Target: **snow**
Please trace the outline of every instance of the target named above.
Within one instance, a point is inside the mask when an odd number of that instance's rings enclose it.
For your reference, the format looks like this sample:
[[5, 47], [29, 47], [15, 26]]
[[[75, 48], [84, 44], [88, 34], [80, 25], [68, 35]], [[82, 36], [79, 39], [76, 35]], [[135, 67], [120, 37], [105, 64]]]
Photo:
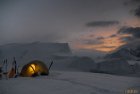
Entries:
[[138, 64], [140, 64], [140, 61], [130, 60], [126, 61], [131, 65]]
[[90, 70], [95, 68], [96, 66], [93, 60], [87, 57], [81, 57], [73, 56], [75, 57], [71, 57], [60, 59], [54, 60], [54, 64], [51, 69], [56, 70], [69, 70], [74, 71], [72, 70], [77, 71], [88, 71], [89, 73]]
[[124, 94], [124, 91], [129, 88], [133, 88], [138, 87], [140, 86], [140, 79], [135, 77], [131, 77], [115, 76], [110, 75], [106, 74], [91, 73], [85, 72], [78, 72], [52, 71], [50, 75], [48, 76], [37, 77], [33, 78], [29, 77], [22, 77], [10, 79], [6, 80], [7, 79], [0, 80], [0, 94]]
[[[13, 57], [15, 57], [20, 70], [23, 66], [28, 63], [34, 60], [38, 60], [42, 61], [48, 66], [53, 59], [54, 63], [54, 64], [52, 68], [54, 70], [71, 70], [84, 71], [88, 71], [93, 68], [95, 67], [95, 65], [94, 61], [90, 58], [80, 57], [73, 55], [70, 48], [69, 47], [68, 43], [46, 43], [34, 42], [36, 43], [32, 43], [18, 44], [20, 43], [13, 44], [9, 44], [0, 46], [0, 61], [2, 61], [7, 58], [8, 60], [8, 69], [11, 69], [11, 66], [13, 61]], [[0, 66], [2, 64], [1, 62]]]
[[140, 66], [140, 40], [136, 40], [134, 41], [133, 41], [127, 44], [120, 47], [116, 50], [108, 54], [103, 58], [105, 59], [101, 61], [101, 59], [98, 63], [100, 64], [97, 64], [97, 66], [100, 65], [100, 70], [98, 67], [98, 71], [100, 71], [108, 73], [122, 74], [131, 76], [134, 75], [132, 76], [136, 75], [134, 76], [140, 76], [140, 68], [139, 70]]
[[[106, 59], [105, 57], [103, 61], [99, 56], [98, 60], [99, 58], [98, 63], [94, 63], [98, 61], [95, 61], [88, 57], [82, 56], [81, 57], [73, 55], [67, 43], [30, 43], [26, 44], [12, 44], [0, 46], [0, 59], [1, 61], [6, 58], [8, 59], [8, 69], [10, 69], [12, 64], [13, 59], [11, 58], [15, 57], [21, 69], [24, 65], [33, 60], [39, 60], [43, 61], [46, 65], [49, 65], [52, 59], [54, 63], [51, 69], [50, 75], [48, 76], [42, 76], [33, 78], [31, 77], [21, 77], [9, 79], [8, 80], [4, 79], [0, 80], [0, 94], [124, 94], [124, 91], [128, 89], [129, 88], [139, 88], [140, 86], [140, 78], [136, 77], [118, 76], [107, 74], [95, 73], [91, 73], [88, 71], [94, 70], [96, 69], [100, 71], [104, 71], [110, 73], [122, 74], [124, 75], [129, 74], [129, 72], [133, 71], [139, 74], [140, 77], [140, 67], [138, 64], [134, 64], [130, 67], [129, 63], [134, 63], [132, 62], [136, 61], [134, 57], [133, 60], [129, 61], [124, 59], [118, 58], [119, 59], [113, 58]], [[121, 55], [127, 56], [125, 55], [125, 51], [129, 53], [129, 50], [125, 50], [122, 52], [121, 50]], [[130, 58], [132, 55], [127, 54]]]
[[[51, 69], [51, 70], [68, 71], [73, 71], [96, 72], [94, 71], [99, 72], [108, 73], [120, 75], [126, 75], [131, 74], [136, 76], [140, 76], [140, 72], [139, 67], [131, 66], [130, 67], [130, 63], [132, 63], [136, 61], [137, 60], [131, 60], [131, 62], [125, 59], [119, 58], [103, 58], [103, 59], [99, 57], [94, 61], [92, 58], [84, 56], [77, 56], [72, 53], [70, 47], [69, 49], [68, 43], [43, 43], [38, 42], [34, 43], [30, 43], [22, 44], [16, 43], [18, 44], [12, 44], [4, 45], [0, 46], [0, 60], [3, 61], [3, 59], [7, 58], [8, 60], [8, 70], [11, 69], [12, 64], [13, 60], [13, 57], [16, 57], [16, 59], [18, 66], [19, 70], [21, 70], [23, 66], [31, 61], [35, 60], [39, 60], [44, 62], [48, 67], [50, 63], [53, 59], [54, 63]], [[126, 50], [119, 50], [119, 52], [112, 54], [106, 56], [120, 56], [129, 57], [134, 56], [132, 55], [131, 55], [128, 49], [124, 49]], [[128, 53], [127, 56], [126, 55], [126, 53]], [[2, 64], [1, 62], [0, 67]], [[94, 63], [97, 62], [99, 63]], [[137, 68], [136, 70], [134, 69]], [[138, 60], [137, 62], [139, 62]], [[99, 67], [100, 65], [100, 69]]]
[[107, 54], [105, 58], [121, 58], [127, 60], [131, 61], [129, 60], [138, 61], [139, 61], [140, 57], [140, 40], [136, 40], [134, 41], [133, 41], [127, 44], [120, 47], [116, 50], [108, 54]]
[[[92, 58], [84, 56], [77, 56], [72, 53], [70, 48], [69, 47], [68, 43], [48, 43], [34, 42], [36, 43], [32, 43], [18, 44], [20, 43], [14, 44], [9, 44], [0, 46], [0, 61], [3, 61], [6, 57], [8, 61], [8, 70], [10, 70], [12, 65], [13, 59], [13, 57], [15, 57], [18, 65], [19, 71], [21, 70], [23, 66], [31, 61], [35, 60], [39, 60], [43, 62], [48, 66], [52, 60], [54, 63], [51, 69], [51, 70], [72, 71], [95, 72], [115, 74], [119, 75], [140, 76], [140, 72], [139, 65], [137, 66], [135, 61], [137, 61], [138, 64], [139, 62], [135, 57], [136, 57], [134, 53], [135, 52], [139, 52], [139, 50], [133, 51], [133, 54], [129, 53], [131, 52], [130, 49], [127, 48], [130, 46], [126, 46], [126, 48], [123, 48], [119, 50], [115, 53], [112, 53], [108, 55], [104, 58], [101, 58], [99, 57], [94, 60]], [[127, 58], [130, 58], [131, 56], [133, 60], [127, 60]], [[132, 47], [133, 49], [138, 46], [140, 45], [135, 45], [137, 46]], [[2, 63], [0, 63], [0, 66], [2, 66]], [[133, 66], [132, 65], [131, 67], [132, 63], [134, 63]], [[124, 57], [126, 58], [121, 58]], [[94, 63], [97, 62], [99, 63]]]
[[126, 60], [120, 59], [109, 59], [104, 61], [103, 61], [97, 64], [98, 67], [97, 68], [98, 71], [107, 72], [105, 73], [119, 74], [124, 74], [122, 75], [127, 74], [133, 73], [132, 72], [132, 70], [130, 66], [127, 62]]
[[0, 59], [2, 60], [6, 58], [8, 59], [8, 63], [10, 60], [11, 62], [14, 56], [19, 63], [24, 65], [26, 61], [27, 64], [30, 60], [39, 59], [46, 61], [47, 58], [48, 60], [50, 56], [51, 58], [51, 56], [57, 54], [61, 54], [59, 53], [64, 54], [71, 55], [71, 51], [68, 45], [68, 43], [32, 43], [20, 44], [16, 43], [18, 44], [9, 44], [0, 46]]

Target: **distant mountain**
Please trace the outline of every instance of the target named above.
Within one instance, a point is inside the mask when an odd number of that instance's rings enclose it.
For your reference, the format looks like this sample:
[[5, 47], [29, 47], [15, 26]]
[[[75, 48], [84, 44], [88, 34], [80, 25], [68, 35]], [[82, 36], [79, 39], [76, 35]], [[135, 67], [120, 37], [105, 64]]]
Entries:
[[86, 57], [72, 56], [63, 57], [65, 56], [61, 57], [63, 56], [60, 57], [59, 55], [59, 58], [55, 59], [53, 59], [55, 63], [55, 65], [51, 68], [55, 70], [55, 69], [60, 70], [66, 70], [77, 71], [81, 71], [90, 72], [91, 69], [95, 69], [96, 68], [96, 64], [95, 64], [94, 60], [90, 59], [92, 58]]
[[104, 57], [107, 53], [95, 50], [81, 49], [77, 50], [73, 50], [73, 53], [78, 56], [86, 56], [90, 57], [94, 59], [98, 59], [97, 60], [102, 57]]
[[107, 59], [101, 62], [97, 63], [97, 67], [96, 71], [99, 72], [113, 74], [117, 74], [124, 75], [133, 73], [132, 69], [131, 68], [131, 67], [126, 60], [120, 59]]
[[0, 46], [0, 57], [1, 63], [3, 59], [8, 59], [9, 66], [10, 65], [12, 65], [13, 57], [15, 57], [18, 64], [21, 68], [26, 64], [31, 61], [34, 60], [40, 60], [44, 62], [49, 66], [50, 62], [53, 61], [54, 61], [54, 65], [53, 65], [52, 69], [57, 70], [70, 70], [85, 71], [89, 71], [95, 67], [95, 63], [94, 62], [91, 58], [87, 57], [79, 56], [79, 57], [72, 54], [71, 50], [68, 44], [69, 43], [47, 43], [33, 42], [35, 43], [17, 44], [19, 43], [13, 44], [9, 44]]
[[46, 55], [46, 56], [55, 54], [59, 53], [66, 54], [71, 54], [71, 51], [69, 47], [68, 43], [45, 43], [35, 42], [35, 43], [19, 44], [9, 44], [0, 46], [0, 56], [1, 58], [14, 57], [24, 58], [24, 56], [31, 56]]
[[111, 53], [105, 56], [105, 58], [121, 58], [127, 60], [135, 60], [140, 61], [140, 40], [136, 40], [138, 41], [134, 41], [130, 43], [120, 47], [117, 51]]
[[113, 74], [126, 75], [140, 76], [140, 40], [137, 40], [120, 47], [119, 49], [113, 52], [106, 55], [102, 61], [97, 63], [97, 68], [96, 70], [92, 70], [98, 72]]
[[8, 65], [10, 70], [13, 61], [13, 57], [15, 57], [18, 65], [20, 69], [26, 64], [31, 61], [34, 60], [40, 60], [44, 62], [48, 67], [51, 61], [54, 61], [54, 63], [52, 67], [52, 70], [79, 71], [90, 72], [95, 72], [112, 74], [123, 75], [127, 75], [140, 76], [140, 70], [139, 59], [140, 61], [139, 52], [140, 52], [139, 48], [140, 46], [138, 41], [138, 43], [134, 43], [132, 47], [131, 45], [133, 44], [128, 44], [124, 46], [120, 47], [120, 49], [105, 56], [106, 57], [102, 60], [97, 60], [100, 62], [96, 63], [95, 63], [93, 59], [84, 55], [84, 54], [78, 56], [78, 55], [73, 54], [68, 44], [69, 43], [46, 43], [34, 42], [36, 43], [17, 44], [19, 43], [13, 44], [9, 44], [0, 46], [0, 65], [2, 65], [2, 61], [5, 59], [8, 59]]

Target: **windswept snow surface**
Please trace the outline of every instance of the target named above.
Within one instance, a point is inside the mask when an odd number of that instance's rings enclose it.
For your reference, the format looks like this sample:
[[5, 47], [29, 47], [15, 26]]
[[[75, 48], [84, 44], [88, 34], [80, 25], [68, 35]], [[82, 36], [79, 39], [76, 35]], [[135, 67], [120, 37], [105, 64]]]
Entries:
[[133, 77], [114, 76], [106, 74], [91, 73], [85, 72], [70, 72], [58, 71], [53, 71], [49, 76], [30, 78], [32, 77], [22, 77], [10, 79], [6, 80], [7, 79], [0, 80], [0, 94], [125, 94], [124, 91], [129, 88], [137, 88], [140, 86], [140, 82], [139, 78]]

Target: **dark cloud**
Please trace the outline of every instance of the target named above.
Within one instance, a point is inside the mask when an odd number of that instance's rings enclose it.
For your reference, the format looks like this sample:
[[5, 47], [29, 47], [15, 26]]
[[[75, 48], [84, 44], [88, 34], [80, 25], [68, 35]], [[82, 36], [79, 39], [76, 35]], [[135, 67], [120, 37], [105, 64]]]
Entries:
[[101, 46], [103, 47], [98, 47], [101, 48], [116, 48], [116, 46]]
[[104, 39], [104, 37], [98, 37], [95, 39], [100, 40]]
[[90, 34], [92, 35], [90, 35], [88, 36], [92, 38], [96, 36], [94, 34]]
[[92, 21], [94, 22], [90, 22], [85, 25], [88, 27], [104, 27], [114, 25], [116, 25], [120, 23], [117, 21]]
[[88, 40], [84, 40], [83, 43], [89, 45], [91, 45], [96, 44], [94, 45], [98, 44], [100, 44], [104, 43], [100, 41], [95, 39], [91, 40], [90, 39]]
[[139, 38], [140, 38], [140, 27], [122, 27], [118, 32], [118, 34], [132, 34], [134, 36], [132, 37]]
[[133, 2], [140, 2], [140, 0], [130, 0]]
[[125, 5], [138, 5], [140, 2], [140, 0], [128, 0], [123, 3]]
[[108, 37], [112, 38], [118, 36], [116, 35], [118, 34], [114, 34]]
[[135, 11], [135, 16], [140, 17], [140, 5]]
[[[133, 15], [138, 16], [136, 17], [140, 17], [140, 0], [131, 0], [124, 2], [124, 5], [131, 7], [131, 8], [130, 12], [133, 13]], [[133, 11], [134, 12], [132, 12], [132, 11]]]
[[99, 37], [98, 37], [94, 39], [89, 39], [83, 40], [83, 43], [89, 45], [95, 45], [104, 43], [100, 40], [106, 39], [105, 38], [101, 36]]
[[120, 38], [121, 42], [127, 42], [127, 43], [136, 39], [137, 38], [131, 37], [122, 37]]

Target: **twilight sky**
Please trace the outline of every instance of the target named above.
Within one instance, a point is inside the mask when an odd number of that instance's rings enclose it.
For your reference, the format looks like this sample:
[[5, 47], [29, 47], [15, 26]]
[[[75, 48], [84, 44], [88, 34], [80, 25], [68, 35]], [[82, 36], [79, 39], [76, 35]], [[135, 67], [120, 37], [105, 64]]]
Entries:
[[0, 0], [0, 44], [15, 43], [22, 43], [39, 41], [44, 42], [68, 42], [72, 48], [72, 49], [77, 50], [81, 49], [90, 50], [95, 50], [103, 52], [107, 52], [112, 51], [116, 49], [120, 46], [126, 44], [132, 40], [139, 39], [139, 37], [136, 37], [137, 33], [140, 35], [140, 21], [140, 0]]

